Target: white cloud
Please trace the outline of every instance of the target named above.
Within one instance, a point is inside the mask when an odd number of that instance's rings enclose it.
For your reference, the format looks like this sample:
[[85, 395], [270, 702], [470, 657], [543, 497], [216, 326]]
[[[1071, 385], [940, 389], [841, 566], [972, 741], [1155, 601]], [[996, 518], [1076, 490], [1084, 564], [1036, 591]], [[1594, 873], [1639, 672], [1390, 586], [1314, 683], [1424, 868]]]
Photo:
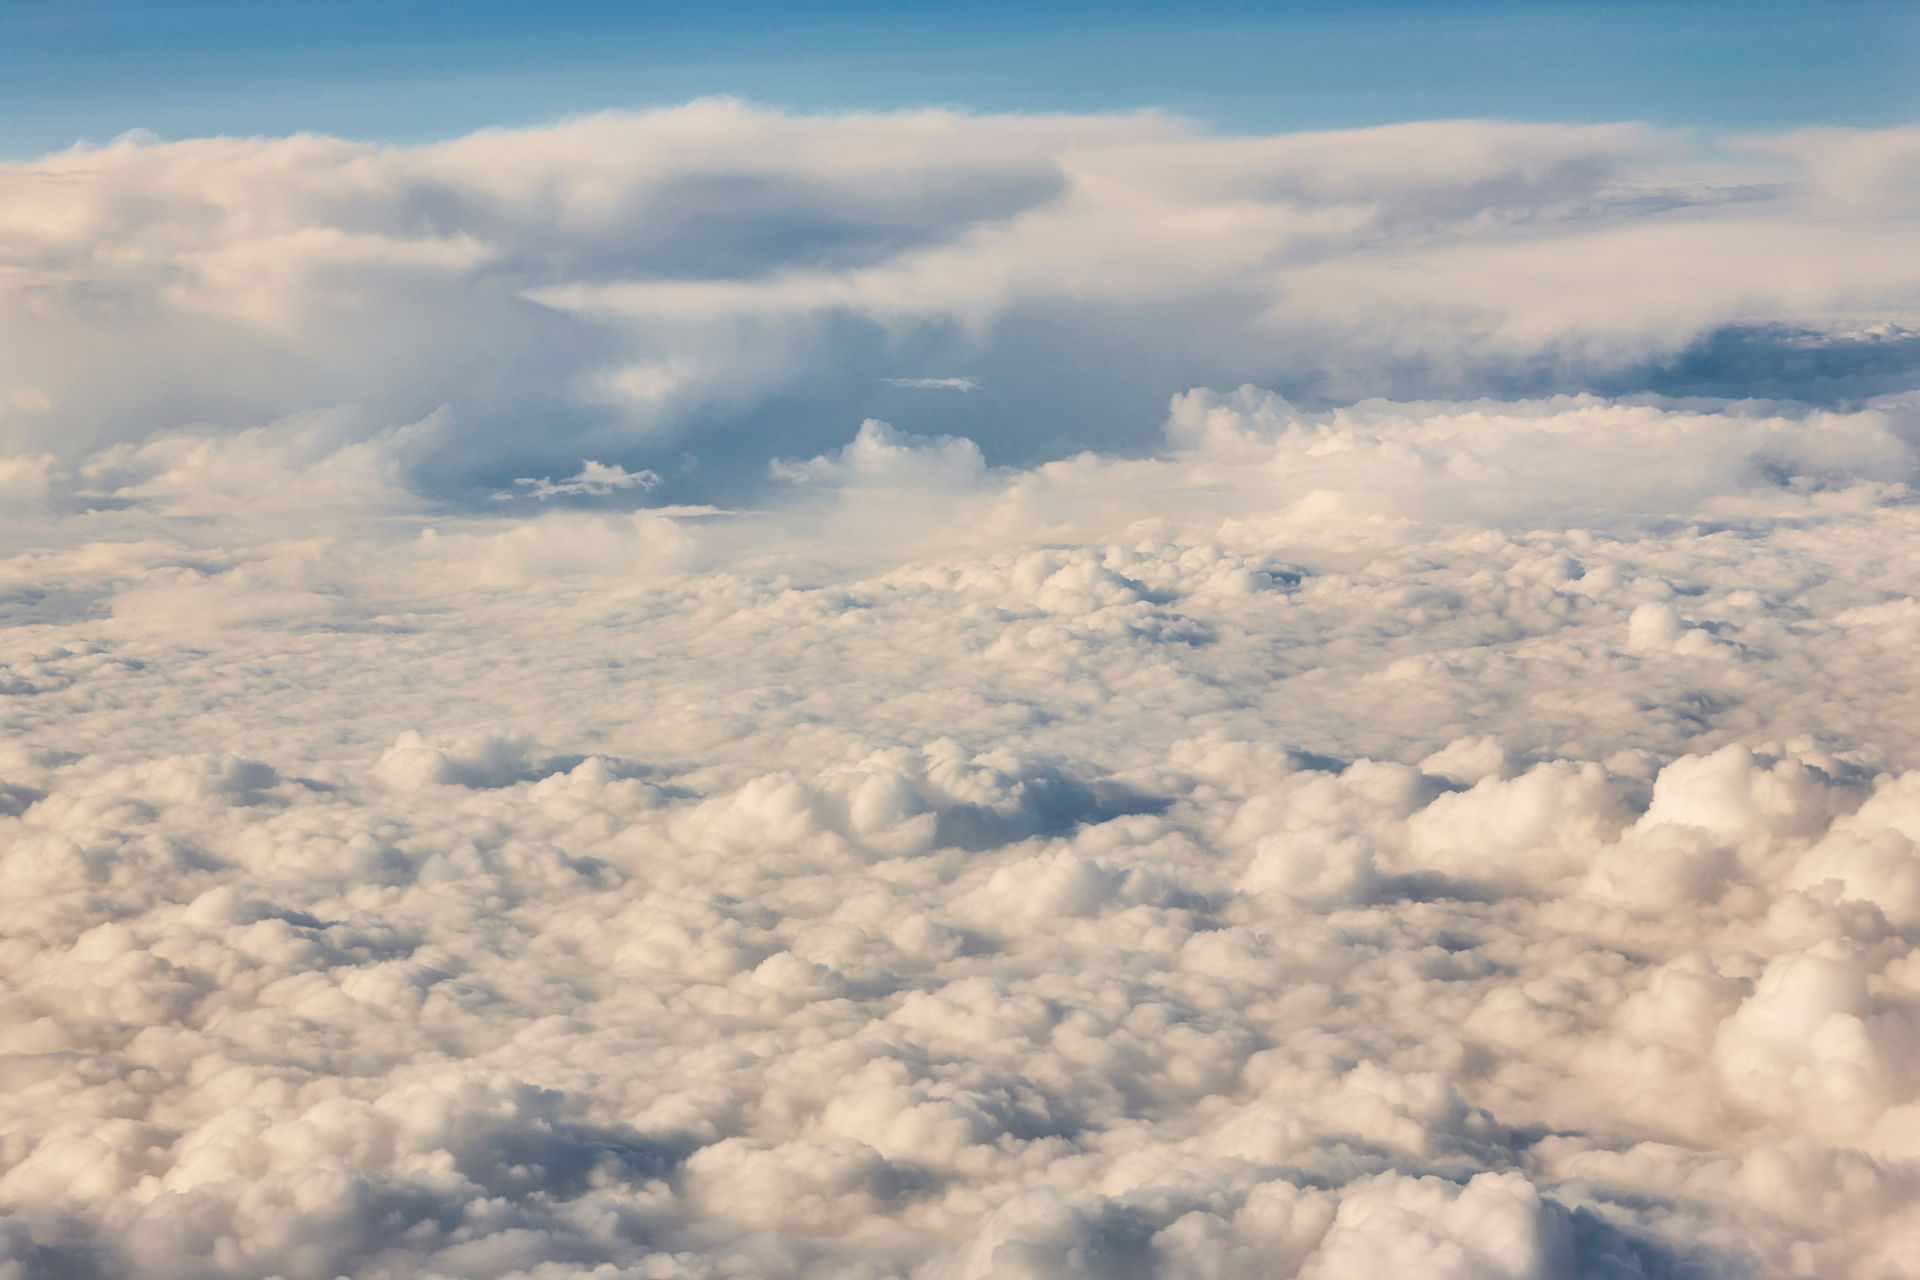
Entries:
[[[1920, 907], [1906, 597], [1912, 460], [1885, 405], [1845, 415], [1765, 406], [1562, 400], [1368, 405], [1313, 415], [1247, 390], [1178, 398], [1161, 455], [992, 470], [966, 440], [916, 438], [870, 421], [843, 450], [785, 469], [792, 496], [752, 516], [560, 513], [475, 519], [425, 511], [321, 426], [117, 447], [50, 475], [42, 503], [94, 486], [4, 567], [3, 595], [31, 618], [0, 632], [3, 689], [20, 718], [0, 761], [9, 947], [0, 1022], [10, 1074], [7, 1249], [33, 1267], [107, 1255], [127, 1275], [551, 1274], [589, 1264], [616, 1274], [1209, 1275], [1456, 1274], [1900, 1274], [1920, 1132], [1910, 927]], [[314, 498], [276, 516], [249, 484]]]
[[[1862, 344], [1866, 329], [1910, 334], [1920, 322], [1920, 259], [1907, 232], [1916, 193], [1899, 179], [1911, 129], [1706, 140], [1634, 126], [1566, 127], [1455, 121], [1271, 138], [1214, 139], [1163, 117], [973, 117], [940, 112], [803, 118], [713, 101], [394, 149], [318, 137], [117, 142], [0, 167], [0, 415], [27, 449], [64, 457], [186, 426], [229, 430], [352, 405], [369, 425], [417, 420], [445, 404], [457, 425], [409, 475], [413, 486], [473, 498], [593, 456], [658, 471], [681, 499], [831, 443], [828, 426], [871, 415], [876, 385], [996, 388], [996, 397], [928, 398], [919, 430], [970, 436], [994, 459], [1030, 463], [1083, 448], [1140, 447], [1150, 407], [1186, 386], [1284, 382], [1336, 400], [1615, 386], [1719, 333], [1735, 345], [1701, 355], [1683, 376], [1712, 383], [1749, 342], [1819, 340], [1768, 375], [1825, 397], [1907, 376], [1911, 339]], [[966, 378], [889, 376], [888, 369], [966, 366]]]
[[[0, 322], [49, 362], [0, 473], [0, 1265], [23, 1276], [1151, 1277], [1908, 1276], [1920, 1234], [1920, 720], [1915, 406], [1911, 392], [1845, 402], [1513, 392], [1495, 366], [1530, 352], [1603, 363], [1731, 318], [1816, 316], [1895, 355], [1908, 339], [1900, 133], [1762, 139], [1711, 163], [1660, 133], [1454, 124], [1290, 139], [1206, 140], [1162, 119], [799, 118], [707, 105], [386, 151], [325, 139], [118, 144], [8, 171]], [[1028, 466], [936, 415], [1010, 398], [1013, 351], [1048, 332], [1022, 377], [1076, 352], [1128, 365], [1287, 342], [1323, 372], [1392, 351], [1457, 366], [1467, 395], [1343, 403], [1180, 384], [1154, 441], [1114, 450], [1103, 421], [1026, 414], [1002, 428], [1037, 439]], [[995, 396], [912, 396], [928, 417], [892, 426], [854, 410], [818, 440], [797, 424], [900, 368], [985, 368]], [[464, 465], [489, 493], [630, 500], [713, 473], [678, 454], [722, 440], [753, 506], [436, 502]], [[598, 319], [524, 302], [551, 281]], [[1872, 276], [1834, 239], [1853, 229], [1886, 268]], [[564, 409], [620, 404], [618, 424]]]

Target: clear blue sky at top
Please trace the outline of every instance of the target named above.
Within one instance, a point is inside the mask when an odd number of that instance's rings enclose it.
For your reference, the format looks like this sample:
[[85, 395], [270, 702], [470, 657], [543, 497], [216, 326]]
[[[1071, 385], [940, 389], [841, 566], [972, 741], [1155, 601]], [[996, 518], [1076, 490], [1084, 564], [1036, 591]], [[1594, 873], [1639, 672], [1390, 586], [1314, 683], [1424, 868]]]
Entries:
[[0, 155], [19, 158], [144, 127], [164, 137], [316, 131], [403, 143], [602, 109], [656, 106], [719, 93], [806, 111], [946, 105], [981, 111], [1099, 111], [1165, 107], [1228, 132], [1334, 127], [1433, 117], [1496, 117], [1573, 121], [1634, 119], [1740, 129], [1820, 124], [1876, 125], [1920, 120], [1920, 0], [1713, 0], [1439, 3], [1410, 0], [1348, 0], [1344, 3], [1033, 3], [903, 4], [721, 0], [702, 4], [596, 0], [0, 0]]

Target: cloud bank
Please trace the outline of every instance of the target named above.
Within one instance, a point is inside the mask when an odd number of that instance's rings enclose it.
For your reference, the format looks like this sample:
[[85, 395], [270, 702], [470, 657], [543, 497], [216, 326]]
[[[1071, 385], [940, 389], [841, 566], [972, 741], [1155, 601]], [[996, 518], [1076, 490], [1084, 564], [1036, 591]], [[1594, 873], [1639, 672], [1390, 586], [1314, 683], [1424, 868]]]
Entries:
[[[1639, 130], [1432, 124], [1346, 135], [1220, 141], [1162, 119], [798, 118], [704, 105], [396, 151], [320, 139], [118, 144], [6, 172], [8, 447], [0, 477], [0, 1275], [34, 1277], [1112, 1280], [1914, 1277], [1920, 1242], [1920, 577], [1907, 136], [1896, 132], [1700, 142]], [[1666, 394], [1599, 384], [1708, 360], [1769, 363], [1797, 394]], [[1096, 409], [1183, 373], [1140, 431]], [[1231, 376], [1257, 361], [1292, 398]]]
[[[1631, 126], [1568, 127], [1457, 121], [1265, 138], [1213, 138], [1166, 117], [793, 116], [711, 101], [398, 149], [320, 137], [120, 142], [0, 167], [0, 424], [23, 445], [68, 456], [189, 426], [234, 431], [317, 411], [347, 415], [363, 436], [444, 410], [450, 429], [410, 464], [411, 484], [442, 497], [482, 498], [523, 476], [568, 474], [584, 458], [661, 474], [672, 501], [749, 495], [767, 455], [824, 451], [861, 418], [915, 414], [918, 430], [974, 438], [996, 463], [1030, 464], [1086, 448], [1149, 449], [1167, 396], [1194, 386], [1269, 385], [1303, 402], [1652, 389], [1849, 402], [1909, 386], [1920, 356], [1914, 129], [1711, 138]], [[914, 388], [965, 385], [981, 395], [913, 398]]]

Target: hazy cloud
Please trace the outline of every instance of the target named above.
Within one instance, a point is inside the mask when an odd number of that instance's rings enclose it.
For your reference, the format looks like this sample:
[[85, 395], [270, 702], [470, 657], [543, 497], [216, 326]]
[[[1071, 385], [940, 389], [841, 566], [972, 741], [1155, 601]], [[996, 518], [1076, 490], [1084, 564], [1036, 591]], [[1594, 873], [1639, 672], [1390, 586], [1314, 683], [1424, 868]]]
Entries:
[[[543, 501], [558, 496], [606, 496], [620, 490], [630, 489], [649, 490], [660, 484], [660, 476], [650, 471], [629, 472], [617, 464], [610, 465], [588, 460], [582, 463], [581, 470], [572, 477], [559, 481], [548, 478], [517, 478], [514, 483], [523, 488], [524, 496]], [[503, 492], [493, 496], [497, 498], [512, 498], [516, 494]]]
[[889, 384], [914, 389], [949, 390], [965, 392], [977, 389], [979, 385], [978, 379], [967, 377], [924, 377], [914, 378], [890, 377], [882, 380]]

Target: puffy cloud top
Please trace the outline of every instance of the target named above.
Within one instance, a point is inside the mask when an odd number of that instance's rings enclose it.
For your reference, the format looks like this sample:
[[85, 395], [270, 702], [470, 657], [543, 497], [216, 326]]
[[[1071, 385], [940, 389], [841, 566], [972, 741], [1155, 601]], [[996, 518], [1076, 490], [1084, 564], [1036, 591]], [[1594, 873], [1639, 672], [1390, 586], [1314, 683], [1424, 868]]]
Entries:
[[[11, 1277], [904, 1279], [1920, 1277], [1920, 718], [1915, 399], [1905, 374], [1916, 275], [1904, 133], [1785, 136], [1704, 149], [1648, 130], [1437, 124], [1314, 137], [1209, 140], [1165, 119], [796, 118], [716, 103], [396, 150], [315, 138], [117, 144], [5, 170], [0, 262], [0, 542], [0, 1274]], [[1755, 326], [1726, 359], [1807, 359], [1802, 398], [1542, 391], [1671, 352], [1724, 325]], [[1150, 430], [1092, 411], [1151, 390]]]

